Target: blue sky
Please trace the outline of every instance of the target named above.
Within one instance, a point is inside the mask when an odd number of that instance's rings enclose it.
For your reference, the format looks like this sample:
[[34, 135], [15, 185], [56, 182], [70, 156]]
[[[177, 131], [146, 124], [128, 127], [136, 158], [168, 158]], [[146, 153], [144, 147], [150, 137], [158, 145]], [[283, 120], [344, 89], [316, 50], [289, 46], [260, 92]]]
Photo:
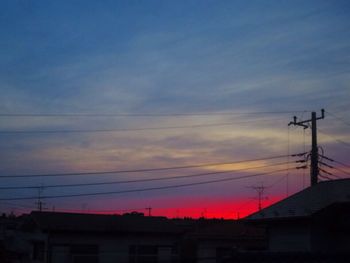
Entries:
[[[350, 50], [349, 21], [350, 4], [345, 1], [41, 1], [0, 1], [0, 114], [25, 113], [157, 113], [189, 113], [280, 111], [309, 111], [324, 108], [345, 120], [349, 120], [350, 78]], [[121, 168], [131, 168], [250, 158], [285, 153], [287, 146], [287, 125], [293, 113], [280, 116], [212, 116], [200, 116], [161, 118], [26, 118], [1, 117], [0, 130], [37, 130], [119, 128], [130, 128], [189, 125], [203, 123], [241, 122], [248, 119], [249, 123], [243, 125], [166, 131], [119, 133], [46, 135], [0, 134], [1, 174], [48, 173], [52, 172], [102, 170]], [[320, 141], [329, 153], [345, 163], [349, 148], [334, 141], [334, 137], [349, 142], [349, 126], [328, 116], [320, 126], [328, 135], [320, 135]], [[304, 142], [302, 131], [292, 129], [291, 150], [299, 150]], [[243, 184], [235, 183], [234, 187], [239, 196], [250, 196]], [[174, 198], [193, 194], [191, 189], [166, 193]], [[149, 200], [164, 198], [164, 192], [144, 194]], [[291, 184], [294, 190], [300, 189], [300, 179]], [[217, 197], [231, 190], [220, 190], [213, 194]], [[21, 183], [10, 179], [3, 184], [10, 185]], [[136, 197], [131, 195], [124, 197], [126, 201]], [[83, 201], [75, 201], [64, 206], [70, 206]], [[136, 198], [141, 206], [148, 205]], [[51, 183], [41, 178], [43, 185]], [[92, 207], [102, 207], [97, 201]], [[3, 196], [20, 194], [12, 192]], [[29, 180], [26, 184], [39, 183]]]

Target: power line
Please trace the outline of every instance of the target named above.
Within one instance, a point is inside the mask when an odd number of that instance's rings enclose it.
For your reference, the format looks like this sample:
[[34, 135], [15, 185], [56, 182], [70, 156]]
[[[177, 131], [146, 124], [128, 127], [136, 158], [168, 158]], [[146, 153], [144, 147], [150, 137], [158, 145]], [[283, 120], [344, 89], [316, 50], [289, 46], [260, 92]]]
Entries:
[[288, 175], [284, 175], [284, 176], [280, 178], [269, 185], [265, 187], [267, 188], [269, 188], [273, 187], [278, 184], [284, 180], [288, 177]]
[[[212, 180], [183, 184], [171, 185], [159, 187], [155, 187], [135, 189], [118, 191], [103, 192], [85, 193], [76, 194], [58, 195], [54, 195], [42, 196], [43, 199], [65, 198], [72, 197], [93, 196], [104, 195], [119, 194], [139, 192], [144, 192], [148, 191], [161, 190], [177, 188], [208, 184], [221, 182], [237, 180], [241, 179], [254, 177], [271, 174], [279, 172], [286, 171], [286, 169], [279, 169], [281, 170], [270, 171], [272, 172], [260, 173], [251, 175], [247, 175], [238, 177]], [[30, 196], [28, 197], [16, 197], [4, 198], [0, 198], [0, 201], [21, 200], [28, 200], [37, 199], [37, 196]]]
[[[324, 158], [329, 161], [337, 163], [344, 166], [344, 167], [349, 168], [350, 168], [350, 166], [342, 162], [335, 160], [323, 155], [322, 156], [321, 154], [322, 158]], [[337, 167], [326, 165], [327, 166], [330, 168], [337, 170], [348, 175], [350, 175], [350, 173], [347, 172]]]
[[337, 142], [344, 145], [345, 146], [350, 147], [350, 143], [344, 141], [335, 137], [324, 132], [319, 129], [319, 132], [333, 139]]
[[17, 204], [6, 202], [1, 202], [0, 205], [4, 205], [8, 207], [17, 207], [21, 208], [34, 209], [34, 207], [32, 206], [21, 204]]
[[263, 158], [249, 159], [232, 162], [210, 163], [193, 165], [177, 166], [168, 167], [154, 168], [144, 168], [140, 169], [122, 170], [105, 171], [85, 172], [76, 172], [62, 173], [42, 174], [38, 174], [16, 175], [4, 175], [0, 176], [0, 178], [18, 178], [41, 177], [71, 176], [90, 175], [112, 174], [127, 173], [149, 172], [158, 171], [163, 171], [181, 169], [197, 168], [202, 167], [216, 166], [221, 165], [236, 164], [248, 162], [262, 161], [283, 158], [288, 157], [285, 155], [278, 155], [276, 156], [271, 156]]
[[350, 165], [348, 165], [342, 162], [336, 160], [332, 160], [335, 162], [339, 164], [344, 166], [345, 167], [350, 168]]
[[333, 167], [333, 169], [334, 169], [345, 174], [350, 176], [350, 173], [341, 169], [337, 167]]
[[[63, 130], [0, 130], [0, 134], [6, 135], [7, 134], [48, 134], [71, 133], [99, 133], [122, 132], [145, 131], [159, 130], [182, 129], [188, 129], [206, 127], [232, 126], [233, 125], [255, 122], [258, 120], [253, 120], [249, 121], [233, 122], [218, 123], [200, 124], [190, 125], [174, 126], [152, 127], [133, 128], [99, 129], [77, 129], [69, 130], [71, 129]], [[272, 119], [264, 119], [259, 121], [267, 122]], [[273, 119], [274, 121], [277, 119]]]
[[350, 126], [350, 123], [345, 120], [342, 118], [338, 116], [333, 113], [331, 113], [327, 111], [326, 112], [333, 117], [346, 125]]
[[130, 180], [118, 181], [103, 182], [89, 183], [67, 184], [59, 184], [42, 186], [16, 186], [0, 187], [0, 190], [5, 190], [28, 189], [52, 188], [77, 187], [105, 185], [123, 184], [130, 183], [148, 182], [153, 181], [160, 181], [165, 180], [178, 179], [198, 177], [210, 175], [222, 174], [235, 172], [244, 171], [255, 169], [271, 167], [288, 164], [286, 162], [282, 162], [280, 163], [272, 164], [268, 165], [253, 167], [239, 169], [233, 170], [202, 173], [186, 175], [177, 176], [163, 177], [159, 177], [143, 179]]
[[324, 179], [331, 180], [333, 179], [325, 175], [319, 174], [320, 177]]
[[345, 179], [341, 177], [333, 174], [330, 175], [330, 176], [335, 178], [338, 179]]
[[306, 112], [307, 111], [269, 111], [235, 112], [229, 112], [202, 112], [196, 113], [54, 113], [50, 114], [40, 113], [0, 113], [0, 117], [48, 117], [52, 118], [61, 117], [155, 117], [188, 116], [204, 116], [237, 115], [251, 115], [274, 114], [286, 114]]
[[85, 211], [81, 209], [63, 209], [65, 208], [59, 209], [58, 207], [57, 211], [64, 212], [71, 212], [88, 213], [108, 213], [125, 212], [130, 212], [144, 210], [148, 209], [146, 208], [142, 207], [144, 208], [139, 208], [121, 209], [101, 209], [103, 210], [88, 209]]

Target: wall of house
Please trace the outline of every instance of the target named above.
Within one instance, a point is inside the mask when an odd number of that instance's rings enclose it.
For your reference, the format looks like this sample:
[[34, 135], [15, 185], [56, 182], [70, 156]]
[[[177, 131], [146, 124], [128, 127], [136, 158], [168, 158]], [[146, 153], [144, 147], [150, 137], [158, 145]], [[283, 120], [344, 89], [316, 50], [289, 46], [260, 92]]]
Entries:
[[314, 221], [312, 229], [312, 237], [311, 241], [312, 245], [312, 250], [316, 252], [331, 253], [344, 253], [350, 251], [350, 215], [338, 215], [334, 218], [319, 218]]
[[306, 252], [311, 251], [311, 245], [310, 228], [306, 225], [296, 223], [294, 224], [288, 223], [290, 224], [279, 224], [275, 225], [271, 224], [269, 228], [269, 250], [272, 252], [295, 252], [299, 251], [302, 252]]
[[206, 240], [198, 240], [197, 243], [196, 257], [198, 262], [203, 263], [215, 263], [226, 256], [231, 255], [232, 251], [236, 248], [236, 241], [231, 240], [218, 240], [214, 239], [210, 240]]
[[169, 262], [177, 257], [177, 252], [176, 248], [178, 239], [175, 237], [167, 236], [154, 236], [150, 235], [146, 236], [138, 235], [127, 235], [113, 236], [65, 234], [55, 234], [50, 239], [50, 243], [51, 251], [50, 255], [51, 263], [58, 263], [67, 262], [78, 263], [82, 262], [89, 263], [114, 263], [118, 262], [123, 263], [128, 263], [133, 261], [138, 262], [142, 262], [139, 260], [150, 260], [149, 263], [153, 260], [157, 260], [157, 262]]

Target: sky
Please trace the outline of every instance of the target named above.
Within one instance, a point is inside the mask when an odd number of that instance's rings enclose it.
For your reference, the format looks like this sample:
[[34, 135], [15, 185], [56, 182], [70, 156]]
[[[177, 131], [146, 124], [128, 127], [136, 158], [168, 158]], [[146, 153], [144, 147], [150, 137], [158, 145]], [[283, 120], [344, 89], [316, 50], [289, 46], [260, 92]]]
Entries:
[[[147, 214], [147, 207], [152, 207], [152, 214], [173, 217], [214, 217], [237, 218], [257, 210], [257, 186], [264, 186], [263, 207], [309, 186], [309, 170], [295, 170], [297, 159], [286, 155], [310, 151], [311, 130], [287, 125], [295, 115], [300, 120], [309, 120], [312, 111], [326, 110], [325, 119], [318, 121], [318, 142], [325, 155], [339, 162], [333, 164], [337, 169], [323, 167], [332, 179], [349, 177], [350, 127], [349, 101], [350, 97], [350, 5], [348, 1], [209, 1], [40, 1], [1, 0], [0, 8], [0, 212], [25, 213], [35, 208], [40, 195], [46, 210], [111, 213], [136, 210]], [[259, 161], [158, 171], [66, 176], [13, 177], [17, 175], [41, 175], [146, 169], [232, 162], [255, 159]], [[107, 192], [119, 193], [59, 198], [48, 198], [54, 196]], [[221, 173], [165, 180], [163, 178], [235, 170], [230, 173]], [[109, 182], [112, 184], [66, 187], [60, 185], [93, 183]], [[227, 181], [203, 184], [203, 182], [222, 179]], [[34, 186], [27, 189], [4, 189], [4, 188]], [[125, 180], [138, 182], [111, 183]], [[265, 159], [273, 156], [284, 156], [276, 159]], [[154, 181], [145, 179], [162, 178]]]

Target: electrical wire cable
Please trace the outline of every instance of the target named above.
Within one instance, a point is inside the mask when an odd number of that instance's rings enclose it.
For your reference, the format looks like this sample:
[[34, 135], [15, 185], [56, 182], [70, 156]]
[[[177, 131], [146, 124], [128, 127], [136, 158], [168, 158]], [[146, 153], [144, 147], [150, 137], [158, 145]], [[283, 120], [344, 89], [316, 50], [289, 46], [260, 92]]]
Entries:
[[6, 202], [1, 202], [0, 205], [4, 205], [8, 207], [17, 207], [21, 208], [34, 209], [34, 207], [32, 206], [21, 204], [17, 204]]
[[[241, 124], [256, 122], [256, 119], [251, 121], [232, 122], [218, 123], [201, 124], [187, 125], [174, 126], [152, 127], [130, 128], [125, 128], [103, 129], [83, 129], [51, 130], [0, 130], [0, 135], [23, 134], [45, 134], [78, 133], [103, 133], [126, 132], [148, 131], [161, 130], [184, 129], [189, 129], [207, 127], [215, 127], [230, 126], [234, 125]], [[276, 121], [276, 119], [264, 119], [259, 121], [267, 122], [271, 120]]]
[[308, 111], [303, 111], [297, 110], [299, 111], [268, 111], [236, 112], [238, 111], [232, 112], [225, 111], [219, 112], [209, 112], [187, 113], [45, 113], [0, 113], [0, 117], [48, 117], [52, 118], [63, 117], [170, 117], [175, 116], [173, 117], [182, 116], [214, 116], [229, 115], [227, 116], [234, 115], [254, 115], [277, 114], [291, 114], [296, 113], [307, 112]]
[[266, 187], [266, 188], [270, 188], [273, 187], [286, 179], [287, 179], [288, 175], [284, 175], [284, 176], [278, 179], [272, 183], [267, 186]]
[[350, 172], [345, 171], [337, 167], [333, 167], [333, 169], [334, 169], [345, 174], [350, 176]]
[[[323, 155], [321, 155], [322, 157], [323, 158], [329, 161], [334, 162], [343, 166], [347, 168], [350, 168], [350, 165], [344, 163], [340, 161], [338, 161], [336, 160]], [[329, 168], [333, 168], [335, 167], [330, 167], [329, 165]]]
[[182, 169], [196, 168], [214, 166], [222, 165], [237, 164], [241, 163], [250, 162], [270, 160], [282, 158], [286, 158], [286, 155], [277, 155], [275, 156], [270, 156], [262, 158], [249, 159], [230, 162], [213, 163], [199, 164], [179, 166], [166, 167], [154, 168], [149, 168], [118, 170], [105, 171], [83, 172], [74, 172], [62, 173], [40, 174], [29, 174], [15, 175], [17, 174], [9, 175], [1, 175], [0, 178], [19, 178], [42, 177], [48, 177], [71, 176], [94, 175], [110, 174], [129, 173], [149, 172], [164, 171]]
[[331, 138], [337, 142], [347, 147], [350, 147], [350, 143], [344, 141], [333, 136], [326, 133], [319, 129], [318, 130], [320, 133], [325, 135]]
[[139, 208], [121, 209], [88, 209], [84, 210], [80, 209], [67, 209], [64, 208], [60, 209], [56, 209], [61, 212], [85, 213], [83, 214], [90, 213], [114, 213], [132, 212], [146, 210], [149, 208]]
[[350, 126], [350, 123], [345, 120], [342, 118], [338, 116], [333, 113], [326, 111], [324, 111], [339, 121], [345, 124], [346, 125]]
[[342, 162], [336, 160], [332, 160], [332, 161], [341, 165], [347, 168], [350, 168], [350, 165], [348, 165]]
[[331, 180], [333, 180], [333, 179], [325, 175], [319, 174], [319, 178], [320, 177], [324, 179]]
[[142, 179], [129, 180], [119, 181], [101, 182], [89, 183], [65, 184], [48, 185], [42, 186], [44, 185], [36, 186], [16, 186], [0, 187], [0, 190], [7, 190], [30, 189], [39, 189], [54, 188], [77, 187], [93, 186], [108, 185], [135, 183], [145, 182], [158, 181], [177, 179], [182, 179], [212, 175], [222, 174], [235, 172], [246, 171], [256, 169], [285, 165], [288, 163], [286, 162], [279, 163], [253, 167], [231, 170], [202, 173], [186, 175], [177, 176], [161, 177], [157, 177]]
[[[90, 196], [109, 195], [120, 194], [140, 192], [145, 192], [149, 191], [162, 190], [178, 188], [209, 184], [223, 182], [231, 181], [249, 178], [265, 175], [286, 171], [286, 169], [280, 169], [264, 173], [260, 173], [251, 175], [247, 175], [238, 177], [232, 177], [220, 179], [212, 180], [197, 182], [183, 184], [171, 185], [157, 187], [143, 188], [126, 190], [116, 191], [103, 192], [83, 193], [74, 194], [56, 195], [49, 195], [39, 197], [42, 199], [53, 199], [64, 198], [77, 197]], [[0, 198], [0, 201], [27, 200], [37, 199], [37, 196], [30, 196], [26, 197], [18, 197]]]
[[333, 174], [330, 175], [330, 176], [335, 178], [338, 179], [345, 179], [341, 177]]

